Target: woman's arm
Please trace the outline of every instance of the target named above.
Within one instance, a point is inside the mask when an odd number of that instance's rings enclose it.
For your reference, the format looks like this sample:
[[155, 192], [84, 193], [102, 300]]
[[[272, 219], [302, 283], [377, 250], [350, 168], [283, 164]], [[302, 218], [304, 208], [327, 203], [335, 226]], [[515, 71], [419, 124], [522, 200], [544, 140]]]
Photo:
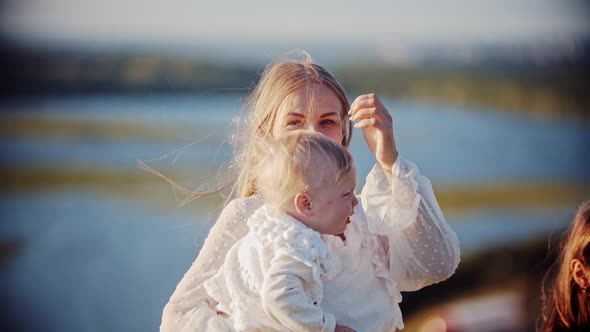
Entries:
[[383, 246], [388, 254], [390, 270], [393, 278], [401, 291], [412, 291], [445, 280], [453, 274], [460, 260], [459, 242], [456, 235], [446, 222], [434, 195], [430, 181], [420, 174], [415, 164], [398, 157], [391, 173], [391, 185], [381, 167], [377, 164], [367, 177], [366, 184], [361, 194], [361, 200], [366, 214], [369, 231], [380, 236]]
[[459, 262], [459, 252], [458, 239], [446, 222], [434, 195], [430, 181], [420, 174], [415, 164], [400, 159], [395, 142], [393, 128], [393, 119], [378, 97], [373, 93], [358, 96], [351, 106], [349, 113], [351, 120], [356, 121], [355, 128], [361, 128], [367, 145], [376, 157], [378, 163], [367, 177], [367, 182], [361, 196], [370, 231], [380, 235], [381, 241], [389, 257], [390, 269], [399, 289], [404, 291], [415, 290], [446, 279], [453, 274]]
[[349, 116], [351, 121], [356, 121], [354, 127], [362, 129], [363, 135], [368, 147], [375, 156], [376, 160], [385, 172], [388, 181], [391, 183], [391, 172], [398, 157], [398, 153], [394, 137], [393, 126], [393, 119], [385, 107], [375, 93], [369, 93], [357, 97], [353, 102], [349, 111]]
[[215, 304], [213, 300], [208, 297], [202, 286], [203, 282], [216, 273], [222, 265], [229, 249], [248, 232], [246, 221], [249, 215], [262, 204], [262, 200], [258, 198], [234, 199], [223, 210], [217, 221], [212, 227], [201, 249], [197, 258], [178, 284], [163, 311], [162, 320], [160, 331], [204, 330], [209, 329], [217, 331], [231, 330], [229, 325], [225, 325], [226, 319], [217, 313], [214, 308]]

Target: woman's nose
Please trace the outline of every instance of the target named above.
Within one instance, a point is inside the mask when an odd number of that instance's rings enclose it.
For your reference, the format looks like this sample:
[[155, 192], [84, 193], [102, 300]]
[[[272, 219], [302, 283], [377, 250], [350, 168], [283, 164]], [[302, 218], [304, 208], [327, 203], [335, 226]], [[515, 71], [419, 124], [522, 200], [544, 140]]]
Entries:
[[356, 196], [356, 195], [353, 194], [353, 198], [352, 203], [353, 208], [357, 206], [358, 204], [358, 200]]
[[315, 124], [310, 124], [307, 126], [307, 130], [312, 131], [317, 133], [321, 133], [319, 129], [321, 128], [317, 128]]

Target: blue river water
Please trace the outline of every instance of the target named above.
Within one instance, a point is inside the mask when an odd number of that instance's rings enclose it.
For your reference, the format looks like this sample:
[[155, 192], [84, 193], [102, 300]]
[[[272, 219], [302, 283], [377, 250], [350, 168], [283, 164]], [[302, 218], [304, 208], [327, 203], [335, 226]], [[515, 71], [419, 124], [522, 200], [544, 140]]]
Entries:
[[[178, 281], [196, 256], [214, 218], [209, 212], [197, 214], [186, 209], [167, 209], [121, 195], [105, 195], [92, 187], [70, 189], [40, 189], [14, 193], [0, 192], [0, 241], [19, 241], [17, 254], [0, 261], [0, 297], [4, 308], [0, 321], [5, 326], [21, 330], [66, 331], [148, 331], [157, 329], [163, 307]], [[181, 154], [168, 158], [157, 165], [171, 169], [212, 168], [231, 157], [231, 149], [225, 138], [233, 132], [233, 118], [240, 113], [244, 99], [238, 95], [204, 96], [93, 96], [10, 101], [0, 105], [0, 119], [22, 116], [58, 121], [81, 121], [93, 123], [123, 122], [137, 124], [157, 132], [171, 129], [176, 133], [174, 139], [158, 139], [146, 137], [108, 137], [93, 135], [79, 137], [31, 135], [2, 136], [0, 147], [2, 167], [34, 166], [51, 169], [67, 167], [137, 171], [136, 159], [154, 159], [192, 142], [199, 141]], [[588, 184], [590, 165], [590, 124], [569, 119], [552, 119], [484, 109], [424, 104], [386, 99], [385, 104], [393, 115], [396, 140], [401, 156], [415, 162], [435, 185], [473, 185], [500, 182], [526, 182], [561, 181]], [[575, 205], [526, 209], [481, 208], [464, 214], [450, 216], [448, 220], [459, 236], [464, 254], [546, 235], [562, 228], [573, 215]], [[372, 166], [375, 160], [364, 144], [361, 133], [356, 132], [351, 147], [361, 178]]]

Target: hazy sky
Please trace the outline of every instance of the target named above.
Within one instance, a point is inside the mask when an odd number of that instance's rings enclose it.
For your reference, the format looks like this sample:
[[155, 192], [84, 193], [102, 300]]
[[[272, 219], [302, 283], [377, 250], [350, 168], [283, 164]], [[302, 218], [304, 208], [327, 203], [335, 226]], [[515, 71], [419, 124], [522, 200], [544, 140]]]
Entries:
[[436, 42], [511, 41], [575, 37], [588, 34], [590, 27], [588, 16], [588, 5], [582, 5], [586, 1], [550, 0], [501, 0], [479, 1], [472, 0], [434, 1], [367, 1], [317, 0], [313, 1], [247, 0], [238, 1], [216, 0], [201, 1], [191, 0], [6, 0], [1, 3], [0, 24], [3, 33], [13, 36], [70, 40], [124, 41], [192, 43], [205, 42], [264, 42], [287, 41], [328, 42], [340, 43], [406, 41], [422, 43]]

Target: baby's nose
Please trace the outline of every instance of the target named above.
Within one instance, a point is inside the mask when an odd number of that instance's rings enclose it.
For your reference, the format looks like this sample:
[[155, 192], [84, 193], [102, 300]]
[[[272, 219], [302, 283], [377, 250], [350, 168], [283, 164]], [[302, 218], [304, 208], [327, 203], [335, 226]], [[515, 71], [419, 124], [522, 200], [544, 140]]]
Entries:
[[356, 195], [353, 194], [352, 203], [353, 208], [357, 206], [358, 204], [358, 200], [356, 196]]

